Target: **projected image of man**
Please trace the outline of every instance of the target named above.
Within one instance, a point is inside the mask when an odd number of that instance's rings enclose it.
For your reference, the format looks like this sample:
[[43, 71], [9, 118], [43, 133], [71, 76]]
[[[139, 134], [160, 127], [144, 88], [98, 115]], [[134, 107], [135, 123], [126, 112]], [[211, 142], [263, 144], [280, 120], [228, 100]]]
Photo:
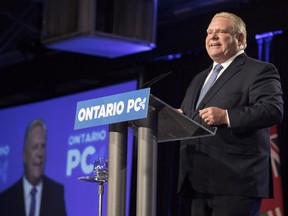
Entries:
[[64, 195], [64, 186], [61, 184], [53, 180], [44, 174], [46, 157], [46, 141], [47, 135], [45, 123], [40, 119], [36, 119], [27, 126], [24, 140], [23, 155], [24, 175], [12, 186], [0, 194], [0, 211], [3, 216], [13, 215], [42, 216], [49, 215], [62, 216], [66, 216], [66, 211]]

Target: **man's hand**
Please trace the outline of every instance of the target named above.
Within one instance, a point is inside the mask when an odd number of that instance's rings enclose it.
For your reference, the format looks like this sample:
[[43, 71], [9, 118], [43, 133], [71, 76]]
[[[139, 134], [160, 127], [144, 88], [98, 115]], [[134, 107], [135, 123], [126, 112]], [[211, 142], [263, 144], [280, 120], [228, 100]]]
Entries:
[[206, 124], [211, 125], [219, 125], [228, 124], [226, 113], [226, 110], [218, 108], [219, 107], [208, 107], [201, 110], [199, 110], [199, 114], [202, 119]]
[[183, 114], [183, 110], [180, 108], [176, 109], [177, 111]]

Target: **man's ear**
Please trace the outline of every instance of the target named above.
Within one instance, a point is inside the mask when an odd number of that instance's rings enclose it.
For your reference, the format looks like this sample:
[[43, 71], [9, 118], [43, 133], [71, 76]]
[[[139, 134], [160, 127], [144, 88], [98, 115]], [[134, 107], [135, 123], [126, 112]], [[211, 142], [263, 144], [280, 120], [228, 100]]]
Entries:
[[238, 45], [239, 46], [243, 45], [244, 37], [243, 33], [240, 33], [237, 35]]

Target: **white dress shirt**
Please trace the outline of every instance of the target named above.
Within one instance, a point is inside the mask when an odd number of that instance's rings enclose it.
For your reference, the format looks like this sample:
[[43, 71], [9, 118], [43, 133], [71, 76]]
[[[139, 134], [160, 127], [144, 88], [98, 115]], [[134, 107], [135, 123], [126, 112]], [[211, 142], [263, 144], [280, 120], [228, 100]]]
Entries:
[[[31, 199], [31, 195], [30, 193], [33, 187], [33, 185], [29, 183], [29, 182], [25, 176], [23, 178], [24, 197], [25, 206], [25, 210], [26, 216], [29, 216], [30, 207]], [[36, 203], [35, 216], [39, 216], [40, 214], [41, 197], [43, 184], [41, 181], [38, 185], [36, 185], [37, 192], [36, 195]]]

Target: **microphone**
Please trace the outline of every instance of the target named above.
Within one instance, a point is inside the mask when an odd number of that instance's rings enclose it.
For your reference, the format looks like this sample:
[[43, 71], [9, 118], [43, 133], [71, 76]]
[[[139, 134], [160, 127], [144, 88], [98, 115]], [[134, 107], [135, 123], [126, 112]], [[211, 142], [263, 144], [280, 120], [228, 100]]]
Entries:
[[160, 75], [145, 83], [144, 84], [142, 87], [142, 88], [146, 88], [150, 87], [156, 83], [157, 82], [161, 80], [172, 73], [174, 71], [168, 71], [170, 72], [160, 74]]

